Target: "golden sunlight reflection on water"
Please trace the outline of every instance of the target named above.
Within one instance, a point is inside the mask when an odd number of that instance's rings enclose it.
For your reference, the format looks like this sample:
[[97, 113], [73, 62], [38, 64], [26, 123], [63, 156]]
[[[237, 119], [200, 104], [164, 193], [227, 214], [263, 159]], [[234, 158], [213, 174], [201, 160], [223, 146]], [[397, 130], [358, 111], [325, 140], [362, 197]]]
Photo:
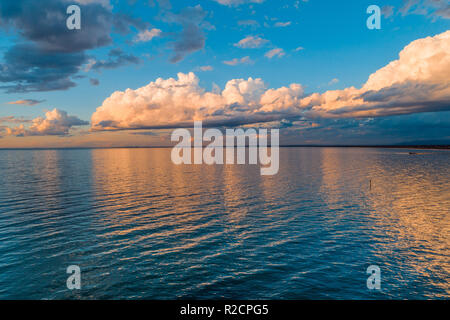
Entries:
[[[287, 298], [448, 298], [450, 294], [450, 228], [449, 151], [432, 151], [414, 156], [403, 150], [345, 148], [280, 148], [280, 172], [274, 176], [261, 176], [258, 165], [174, 165], [170, 160], [170, 149], [124, 149], [5, 151], [0, 152], [1, 173], [4, 178], [0, 190], [0, 240], [0, 297], [39, 298], [46, 292], [53, 298], [72, 297], [65, 289], [64, 265], [79, 263], [84, 271], [85, 289], [78, 298]], [[365, 269], [373, 263], [382, 269], [382, 291], [377, 293], [367, 291]], [[30, 280], [33, 274], [43, 275], [39, 284]]]

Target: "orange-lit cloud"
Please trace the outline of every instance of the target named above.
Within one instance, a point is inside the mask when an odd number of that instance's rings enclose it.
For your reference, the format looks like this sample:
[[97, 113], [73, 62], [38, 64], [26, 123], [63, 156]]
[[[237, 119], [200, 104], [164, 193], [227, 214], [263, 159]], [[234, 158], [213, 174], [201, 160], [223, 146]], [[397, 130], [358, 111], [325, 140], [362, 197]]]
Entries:
[[341, 90], [328, 91], [323, 94], [314, 94], [302, 100], [302, 107], [309, 106], [314, 114], [325, 117], [368, 117], [399, 114], [405, 114], [419, 112], [446, 110], [450, 109], [450, 30], [433, 37], [429, 37], [413, 41], [400, 52], [398, 60], [393, 61], [371, 75], [361, 89], [352, 87]]
[[[25, 126], [23, 123], [16, 127], [8, 127], [4, 128], [5, 133], [6, 135], [23, 136], [34, 136], [57, 135], [67, 135], [72, 127], [77, 126], [87, 125], [89, 123], [74, 116], [70, 116], [64, 111], [55, 109], [47, 112], [46, 111], [45, 118], [39, 117], [32, 120], [30, 126]], [[24, 122], [31, 122], [29, 121], [21, 121]]]
[[303, 88], [299, 83], [276, 89], [268, 89], [262, 78], [234, 79], [227, 82], [224, 90], [209, 92], [199, 86], [199, 80], [194, 73], [187, 74], [179, 73], [177, 79], [158, 79], [141, 88], [135, 90], [117, 91], [104, 101], [92, 116], [92, 130], [101, 130], [163, 128], [189, 125], [195, 120], [202, 120], [212, 124], [243, 124], [272, 121], [297, 116], [332, 118], [371, 117], [445, 110], [450, 110], [450, 31], [435, 36], [413, 41], [400, 52], [399, 58], [372, 74], [362, 88], [351, 87], [341, 90], [331, 90], [322, 94], [316, 93], [304, 97]]
[[20, 100], [9, 102], [8, 103], [8, 104], [17, 105], [22, 105], [31, 106], [44, 102], [45, 100], [26, 99], [25, 99], [24, 100]]
[[277, 89], [267, 89], [265, 84], [260, 78], [236, 79], [228, 81], [223, 91], [217, 93], [213, 92], [208, 92], [199, 86], [199, 78], [193, 73], [185, 74], [179, 73], [177, 79], [158, 79], [144, 87], [134, 90], [128, 89], [124, 92], [117, 91], [107, 98], [92, 116], [92, 129], [97, 130], [145, 128], [159, 128], [183, 125], [195, 120], [201, 120], [219, 123], [245, 123], [271, 120], [279, 118], [282, 113], [290, 114], [295, 111], [303, 94], [303, 89], [301, 85], [295, 84]]

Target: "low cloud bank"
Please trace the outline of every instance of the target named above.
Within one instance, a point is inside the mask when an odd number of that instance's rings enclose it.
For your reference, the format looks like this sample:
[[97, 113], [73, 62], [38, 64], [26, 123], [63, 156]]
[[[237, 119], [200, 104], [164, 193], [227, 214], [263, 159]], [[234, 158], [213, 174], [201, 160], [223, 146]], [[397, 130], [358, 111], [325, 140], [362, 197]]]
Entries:
[[[19, 136], [36, 136], [59, 135], [64, 136], [69, 134], [69, 131], [72, 127], [77, 126], [88, 125], [89, 123], [80, 119], [75, 116], [70, 116], [64, 111], [56, 109], [46, 112], [45, 118], [41, 117], [36, 118], [30, 121], [31, 120], [14, 121], [17, 122], [24, 122], [17, 127], [4, 127], [4, 135]], [[10, 122], [17, 119], [12, 118], [10, 119], [5, 119], [4, 122]], [[25, 126], [23, 123], [29, 123], [29, 126]]]
[[301, 85], [295, 84], [277, 89], [267, 89], [265, 84], [260, 78], [236, 79], [228, 81], [223, 92], [209, 92], [200, 87], [198, 77], [193, 73], [184, 74], [179, 72], [178, 78], [164, 79], [160, 78], [137, 90], [128, 89], [124, 92], [117, 91], [107, 98], [92, 116], [92, 129], [97, 130], [159, 128], [176, 127], [186, 125], [195, 120], [201, 120], [213, 124], [241, 124], [272, 120], [297, 112], [298, 106], [303, 95], [303, 89]]
[[224, 90], [207, 91], [199, 85], [199, 78], [193, 73], [186, 74], [179, 73], [177, 78], [164, 79], [160, 78], [139, 89], [114, 92], [94, 113], [91, 120], [93, 130], [108, 130], [181, 127], [189, 125], [196, 120], [203, 120], [206, 124], [217, 125], [238, 125], [273, 121], [298, 117], [315, 118], [364, 118], [450, 110], [450, 30], [441, 34], [413, 41], [400, 52], [399, 58], [372, 74], [362, 88], [351, 87], [341, 90], [331, 90], [322, 94], [316, 93], [305, 96], [302, 85], [296, 84], [270, 90], [261, 78], [234, 79], [227, 82]]

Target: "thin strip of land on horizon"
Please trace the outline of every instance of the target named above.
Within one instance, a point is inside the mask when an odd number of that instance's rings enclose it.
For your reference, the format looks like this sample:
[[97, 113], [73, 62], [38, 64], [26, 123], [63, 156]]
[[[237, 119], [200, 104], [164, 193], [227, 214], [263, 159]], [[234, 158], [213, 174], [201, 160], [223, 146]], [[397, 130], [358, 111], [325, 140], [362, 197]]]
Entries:
[[[450, 145], [281, 145], [280, 148], [377, 148], [400, 149], [418, 149], [441, 150], [450, 150]], [[109, 147], [33, 147], [25, 148], [27, 147], [17, 148], [0, 148], [0, 150], [44, 150], [60, 150], [68, 149], [66, 150], [79, 149], [154, 149], [173, 148], [173, 146], [111, 146]], [[268, 147], [272, 147], [269, 144]]]

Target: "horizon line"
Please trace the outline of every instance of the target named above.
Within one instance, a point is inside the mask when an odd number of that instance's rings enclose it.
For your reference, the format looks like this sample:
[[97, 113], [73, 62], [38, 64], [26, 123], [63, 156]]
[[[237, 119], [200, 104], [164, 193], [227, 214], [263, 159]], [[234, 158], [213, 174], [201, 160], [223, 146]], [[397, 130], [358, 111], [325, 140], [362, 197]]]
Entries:
[[[309, 145], [280, 145], [279, 148], [369, 148], [410, 149], [425, 149], [446, 150], [450, 150], [450, 144], [440, 144], [420, 145], [416, 144], [412, 145], [324, 145], [313, 144]], [[2, 150], [66, 150], [89, 149], [164, 149], [173, 148], [176, 146], [120, 146], [98, 147], [83, 147], [20, 147], [0, 148], [0, 152]], [[269, 145], [266, 147], [270, 148], [272, 146]], [[246, 149], [250, 146], [245, 146]], [[193, 149], [197, 147], [192, 146]], [[206, 146], [202, 146], [203, 149]], [[239, 148], [236, 145], [235, 148]]]

